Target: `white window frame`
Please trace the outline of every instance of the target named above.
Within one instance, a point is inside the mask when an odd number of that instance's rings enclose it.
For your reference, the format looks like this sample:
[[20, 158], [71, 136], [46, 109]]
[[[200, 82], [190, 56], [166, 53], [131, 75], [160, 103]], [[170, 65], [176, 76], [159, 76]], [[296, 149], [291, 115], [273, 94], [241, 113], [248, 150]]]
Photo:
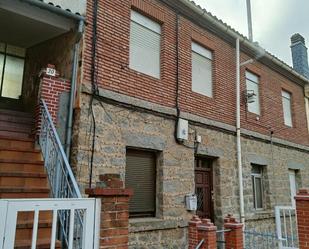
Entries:
[[291, 169], [290, 168], [288, 172], [289, 174], [290, 191], [291, 197], [291, 202], [293, 208], [294, 206], [295, 208], [296, 204], [294, 197], [296, 196], [297, 192], [297, 187], [296, 174], [297, 174], [296, 170]]
[[[252, 167], [254, 166], [259, 167], [260, 171], [260, 173], [255, 173], [251, 172], [251, 175], [253, 187], [253, 193], [254, 201], [253, 205], [254, 209], [258, 211], [263, 210], [264, 210], [264, 195], [263, 178], [263, 170], [262, 166], [256, 165], [252, 165]], [[258, 207], [257, 209], [257, 202], [256, 185], [256, 180], [257, 178], [260, 179], [261, 183], [261, 201], [262, 207]]]
[[[138, 72], [151, 76], [160, 80], [161, 74], [161, 26], [160, 24], [141, 14], [136, 11], [132, 10], [131, 11], [131, 16], [130, 39], [130, 43], [129, 47], [130, 51], [129, 62], [129, 68], [130, 68]], [[145, 66], [145, 62], [146, 62], [153, 59], [154, 58], [139, 58], [138, 63], [137, 61], [132, 58], [134, 58], [134, 54], [132, 44], [132, 25], [133, 23], [150, 32], [153, 32], [153, 36], [155, 34], [159, 36], [158, 53], [158, 58], [156, 58], [158, 61], [158, 65], [154, 65], [156, 64], [150, 65], [155, 67], [150, 70], [147, 70], [147, 66]], [[152, 42], [150, 41], [143, 41], [146, 42]]]
[[247, 89], [250, 87], [248, 87], [249, 81], [251, 84], [255, 84], [258, 91], [253, 93], [257, 96], [255, 96], [255, 101], [252, 103], [247, 103], [247, 110], [252, 113], [259, 115], [260, 115], [261, 111], [260, 104], [260, 87], [259, 76], [255, 74], [250, 72], [251, 71], [246, 70], [245, 75], [246, 80], [246, 84], [247, 94], [249, 94], [251, 90]]
[[[289, 127], [293, 127], [293, 123], [292, 106], [292, 94], [289, 92], [284, 90], [283, 89], [281, 93], [282, 99], [283, 114], [284, 120], [284, 124]], [[289, 110], [285, 109], [285, 105], [284, 102], [285, 100], [289, 102]]]
[[[212, 98], [213, 96], [213, 52], [193, 41], [192, 40], [191, 48], [191, 52], [192, 60], [191, 58], [192, 67], [192, 71], [191, 69], [192, 76], [191, 85], [192, 91], [198, 93]], [[199, 83], [194, 82], [195, 75], [194, 74], [194, 68], [193, 70], [194, 65], [193, 60], [193, 55], [195, 54], [205, 59], [205, 62], [210, 62], [211, 67], [209, 72], [210, 76], [210, 82], [205, 81], [204, 83], [203, 81], [203, 89], [200, 89], [200, 87], [194, 85]]]

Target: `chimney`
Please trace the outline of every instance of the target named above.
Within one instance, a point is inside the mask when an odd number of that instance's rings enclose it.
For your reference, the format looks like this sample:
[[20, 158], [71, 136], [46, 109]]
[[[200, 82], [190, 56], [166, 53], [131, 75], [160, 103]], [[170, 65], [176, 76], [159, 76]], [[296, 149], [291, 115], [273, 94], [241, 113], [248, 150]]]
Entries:
[[292, 54], [293, 66], [294, 70], [301, 74], [309, 79], [309, 72], [308, 61], [307, 48], [305, 44], [305, 40], [303, 36], [301, 36], [298, 32], [291, 37], [291, 50]]

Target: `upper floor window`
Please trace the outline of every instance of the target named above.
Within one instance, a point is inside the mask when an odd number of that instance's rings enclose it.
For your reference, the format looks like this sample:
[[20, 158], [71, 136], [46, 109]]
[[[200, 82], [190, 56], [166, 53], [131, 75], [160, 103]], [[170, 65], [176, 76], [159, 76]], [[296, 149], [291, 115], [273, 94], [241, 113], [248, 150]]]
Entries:
[[284, 120], [284, 124], [291, 127], [293, 126], [292, 123], [292, 117], [291, 100], [291, 94], [288, 92], [283, 90], [282, 93], [282, 102], [283, 108]]
[[209, 50], [205, 48], [194, 42], [192, 42], [192, 91], [205, 95], [209, 97], [212, 97], [213, 86], [212, 85], [212, 52]]
[[254, 113], [258, 115], [260, 115], [260, 110], [259, 91], [259, 77], [256, 75], [248, 71], [246, 71], [246, 86], [248, 99], [247, 97], [247, 107], [249, 112]]
[[156, 78], [160, 78], [160, 61], [161, 25], [135, 11], [131, 10], [131, 15], [130, 41], [130, 50], [129, 67], [139, 72], [152, 76]]

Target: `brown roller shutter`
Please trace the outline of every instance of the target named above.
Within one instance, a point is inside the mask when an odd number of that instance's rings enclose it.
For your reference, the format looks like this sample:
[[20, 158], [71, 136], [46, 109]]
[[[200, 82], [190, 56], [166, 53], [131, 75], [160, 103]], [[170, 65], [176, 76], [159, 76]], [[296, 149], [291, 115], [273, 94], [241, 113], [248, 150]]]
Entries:
[[125, 183], [127, 188], [131, 188], [134, 190], [134, 194], [130, 201], [129, 205], [130, 217], [140, 217], [155, 216], [155, 206], [156, 166], [156, 158], [155, 153], [146, 151], [142, 151], [127, 149], [126, 166], [126, 172]]

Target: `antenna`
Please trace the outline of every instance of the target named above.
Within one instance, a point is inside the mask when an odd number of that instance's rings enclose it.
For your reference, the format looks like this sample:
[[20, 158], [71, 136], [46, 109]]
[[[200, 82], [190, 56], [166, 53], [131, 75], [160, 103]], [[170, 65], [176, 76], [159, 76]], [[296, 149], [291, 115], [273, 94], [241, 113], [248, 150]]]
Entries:
[[249, 0], [245, 1], [247, 2], [247, 13], [248, 29], [248, 33], [249, 39], [252, 43], [253, 42], [253, 38], [252, 23], [251, 7], [251, 0]]

